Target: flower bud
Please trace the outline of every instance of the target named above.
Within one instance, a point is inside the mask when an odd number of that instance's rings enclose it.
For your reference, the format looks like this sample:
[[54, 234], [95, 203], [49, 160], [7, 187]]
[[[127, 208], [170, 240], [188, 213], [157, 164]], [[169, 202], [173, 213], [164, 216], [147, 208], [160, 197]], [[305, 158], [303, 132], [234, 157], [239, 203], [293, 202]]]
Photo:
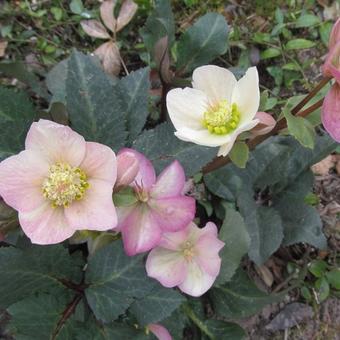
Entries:
[[263, 135], [268, 133], [275, 127], [276, 123], [275, 119], [269, 114], [265, 112], [257, 112], [254, 118], [259, 120], [259, 122], [251, 131], [252, 135], [255, 136]]
[[131, 151], [127, 150], [122, 150], [117, 156], [117, 182], [116, 180], [115, 188], [120, 188], [124, 186], [126, 186], [132, 183], [138, 173], [139, 169], [139, 164], [138, 160], [134, 154]]

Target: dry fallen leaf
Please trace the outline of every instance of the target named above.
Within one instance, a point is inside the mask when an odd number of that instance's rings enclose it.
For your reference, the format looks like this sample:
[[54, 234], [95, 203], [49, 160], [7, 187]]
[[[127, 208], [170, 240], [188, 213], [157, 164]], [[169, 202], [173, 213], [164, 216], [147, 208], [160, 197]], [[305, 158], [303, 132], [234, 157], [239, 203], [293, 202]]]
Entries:
[[271, 287], [274, 281], [274, 279], [273, 275], [269, 269], [264, 265], [259, 266], [255, 265], [255, 269], [256, 271], [259, 275], [263, 281], [266, 285], [266, 286]]
[[163, 38], [159, 39], [155, 45], [154, 50], [154, 59], [156, 63], [158, 69], [160, 73], [161, 79], [166, 82], [170, 84], [172, 77], [170, 69], [170, 59], [168, 45], [168, 36], [164, 36]]
[[94, 52], [94, 54], [98, 56], [102, 63], [104, 69], [107, 73], [115, 76], [119, 74], [121, 66], [120, 52], [117, 46], [114, 42], [110, 41], [99, 46]]
[[138, 8], [138, 5], [136, 4], [131, 0], [125, 0], [122, 5], [117, 19], [116, 31], [118, 32], [119, 31], [130, 22], [136, 12]]
[[100, 13], [102, 20], [103, 21], [105, 25], [110, 31], [115, 32], [116, 22], [116, 20], [114, 16], [114, 9], [116, 4], [116, 0], [107, 0], [103, 2], [100, 7]]
[[335, 161], [332, 155], [330, 155], [326, 157], [326, 158], [319, 162], [313, 165], [311, 168], [314, 174], [322, 175], [323, 176], [328, 174], [330, 169], [334, 167]]
[[7, 47], [8, 43], [7, 41], [0, 41], [0, 57], [3, 57], [5, 55], [5, 51]]
[[98, 21], [96, 20], [85, 20], [80, 23], [83, 29], [86, 33], [92, 37], [104, 39], [108, 39], [111, 37], [110, 36], [103, 25]]

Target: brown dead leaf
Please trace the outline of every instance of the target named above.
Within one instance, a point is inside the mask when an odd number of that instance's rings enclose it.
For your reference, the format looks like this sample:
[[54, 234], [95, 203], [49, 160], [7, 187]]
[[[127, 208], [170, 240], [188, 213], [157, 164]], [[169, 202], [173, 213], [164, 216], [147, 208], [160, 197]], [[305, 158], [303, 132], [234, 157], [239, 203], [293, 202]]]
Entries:
[[155, 45], [154, 50], [154, 59], [156, 63], [158, 69], [160, 73], [161, 79], [167, 83], [171, 83], [172, 75], [170, 69], [170, 60], [168, 44], [168, 36], [164, 36], [163, 38], [159, 39]]
[[100, 14], [103, 21], [105, 25], [110, 31], [115, 32], [116, 24], [116, 19], [114, 16], [114, 9], [116, 4], [116, 0], [106, 0], [101, 4], [100, 9]]
[[117, 24], [116, 29], [117, 33], [119, 31], [129, 23], [135, 14], [138, 8], [138, 5], [131, 0], [125, 0], [122, 5], [117, 19]]
[[94, 54], [98, 56], [102, 63], [104, 69], [108, 74], [116, 76], [119, 74], [121, 67], [121, 62], [119, 49], [115, 43], [111, 41], [109, 41], [99, 46], [94, 52]]
[[0, 57], [3, 57], [5, 55], [5, 51], [7, 47], [8, 43], [7, 41], [0, 41]]
[[335, 161], [332, 155], [330, 155], [326, 157], [326, 158], [319, 162], [313, 165], [311, 168], [314, 174], [320, 175], [324, 176], [328, 174], [331, 168], [333, 168], [335, 164]]
[[274, 280], [272, 272], [264, 265], [259, 266], [255, 265], [255, 269], [257, 273], [258, 273], [261, 278], [266, 285], [266, 286], [271, 287], [273, 283]]
[[110, 36], [103, 25], [98, 21], [96, 20], [84, 20], [80, 22], [80, 23], [83, 29], [89, 36], [102, 39], [108, 39], [111, 37]]

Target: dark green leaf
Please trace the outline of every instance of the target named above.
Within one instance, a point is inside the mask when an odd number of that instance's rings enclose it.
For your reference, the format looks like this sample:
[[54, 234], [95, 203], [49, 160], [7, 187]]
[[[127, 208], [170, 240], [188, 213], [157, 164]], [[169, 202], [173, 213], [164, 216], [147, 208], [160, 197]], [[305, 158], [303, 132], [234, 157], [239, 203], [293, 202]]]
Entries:
[[246, 339], [246, 334], [244, 330], [238, 325], [234, 323], [227, 322], [220, 320], [210, 319], [204, 322], [209, 331], [212, 335], [212, 339], [221, 340], [239, 340]]
[[53, 67], [49, 72], [46, 77], [46, 84], [49, 90], [53, 95], [50, 103], [58, 102], [66, 104], [66, 82], [68, 71], [68, 65], [69, 59], [65, 59]]
[[65, 280], [75, 283], [79, 283], [81, 279], [81, 263], [75, 261], [69, 256], [68, 251], [61, 246], [48, 246], [40, 247], [36, 246], [25, 250], [10, 248], [0, 248], [0, 307], [6, 307], [36, 292], [54, 292], [56, 293], [64, 291], [65, 287], [61, 281]]
[[119, 84], [122, 92], [121, 94], [122, 104], [122, 110], [126, 118], [127, 128], [129, 134], [128, 139], [131, 144], [141, 131], [145, 124], [148, 114], [148, 100], [150, 84], [149, 79], [149, 68], [144, 68], [131, 73], [126, 77], [121, 79]]
[[318, 299], [318, 303], [320, 303], [324, 301], [328, 298], [330, 293], [330, 289], [329, 284], [325, 277], [321, 277], [323, 278], [319, 278], [315, 283], [315, 286], [317, 290]]
[[315, 277], [320, 278], [324, 275], [327, 269], [327, 265], [325, 261], [319, 260], [314, 260], [308, 265], [308, 269]]
[[192, 70], [197, 67], [208, 63], [215, 58], [227, 52], [228, 44], [228, 26], [226, 20], [222, 15], [215, 13], [208, 13], [196, 21], [194, 25], [189, 28], [181, 37], [178, 43], [177, 49], [178, 53], [177, 68], [181, 69], [182, 73], [190, 72]]
[[312, 14], [304, 14], [299, 17], [295, 24], [296, 27], [299, 28], [310, 27], [320, 23], [320, 18]]
[[136, 298], [143, 298], [156, 285], [156, 281], [147, 278], [142, 255], [130, 257], [125, 254], [121, 241], [117, 241], [97, 251], [92, 258], [90, 258], [86, 274], [86, 282], [89, 286], [85, 291], [87, 300], [91, 308], [98, 319], [109, 322], [115, 319], [127, 309]]
[[70, 11], [71, 9], [72, 13], [77, 14], [81, 14], [83, 12], [84, 8], [82, 1], [83, 0], [72, 0], [70, 3]]
[[117, 90], [112, 81], [97, 64], [92, 57], [75, 51], [71, 56], [68, 62], [66, 85], [66, 104], [72, 127], [81, 134], [88, 140], [102, 143], [111, 147], [116, 151], [124, 146], [127, 137], [126, 124], [126, 118], [124, 113], [120, 96], [121, 91]]
[[261, 52], [260, 56], [262, 60], [273, 58], [281, 55], [282, 53], [283, 52], [279, 49], [275, 48], [269, 48]]
[[219, 315], [227, 319], [233, 319], [244, 318], [256, 313], [258, 311], [262, 309], [265, 305], [279, 301], [285, 296], [283, 295], [269, 295], [259, 290], [243, 271], [239, 270], [232, 280], [221, 287], [213, 288], [210, 292], [215, 312]]
[[0, 138], [0, 160], [17, 153], [24, 149], [24, 141], [28, 130], [35, 117], [35, 112], [32, 104], [27, 96], [24, 92], [17, 92], [12, 89], [8, 89], [4, 87], [0, 87], [0, 131], [1, 129]]
[[250, 240], [243, 218], [239, 213], [231, 208], [227, 208], [224, 222], [219, 232], [219, 238], [226, 244], [219, 253], [222, 260], [221, 270], [217, 279], [214, 285], [219, 285], [223, 284], [231, 279], [239, 265], [242, 258], [248, 251]]
[[191, 176], [200, 171], [202, 167], [211, 161], [217, 153], [215, 148], [201, 146], [191, 143], [181, 141], [176, 137], [174, 135], [174, 131], [171, 125], [167, 123], [157, 126], [155, 129], [146, 131], [133, 143], [133, 148], [141, 152], [153, 162], [157, 172], [159, 172], [176, 159], [180, 162], [184, 169], [187, 176]]
[[171, 315], [171, 313], [178, 308], [181, 303], [185, 301], [185, 298], [181, 294], [174, 290], [169, 288], [165, 288], [158, 284], [152, 291], [141, 299], [137, 299], [131, 306], [130, 310], [132, 314], [136, 317], [140, 325], [144, 326], [150, 323], [157, 323], [162, 320]]
[[335, 289], [340, 290], [340, 268], [336, 268], [326, 273], [326, 275], [327, 279], [331, 286]]

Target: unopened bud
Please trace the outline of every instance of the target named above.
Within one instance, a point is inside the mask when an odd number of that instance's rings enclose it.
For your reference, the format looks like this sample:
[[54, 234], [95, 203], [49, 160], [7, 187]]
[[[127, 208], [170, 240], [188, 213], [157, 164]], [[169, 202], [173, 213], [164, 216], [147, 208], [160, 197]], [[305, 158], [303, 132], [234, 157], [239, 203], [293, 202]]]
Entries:
[[123, 150], [118, 154], [117, 159], [117, 180], [115, 185], [115, 189], [123, 187], [128, 185], [132, 183], [138, 173], [139, 169], [139, 164], [138, 160], [134, 154], [131, 151], [127, 150]]
[[251, 131], [252, 135], [255, 136], [263, 135], [268, 133], [275, 127], [276, 123], [275, 119], [269, 114], [265, 112], [257, 112], [254, 118], [259, 120], [259, 122]]

